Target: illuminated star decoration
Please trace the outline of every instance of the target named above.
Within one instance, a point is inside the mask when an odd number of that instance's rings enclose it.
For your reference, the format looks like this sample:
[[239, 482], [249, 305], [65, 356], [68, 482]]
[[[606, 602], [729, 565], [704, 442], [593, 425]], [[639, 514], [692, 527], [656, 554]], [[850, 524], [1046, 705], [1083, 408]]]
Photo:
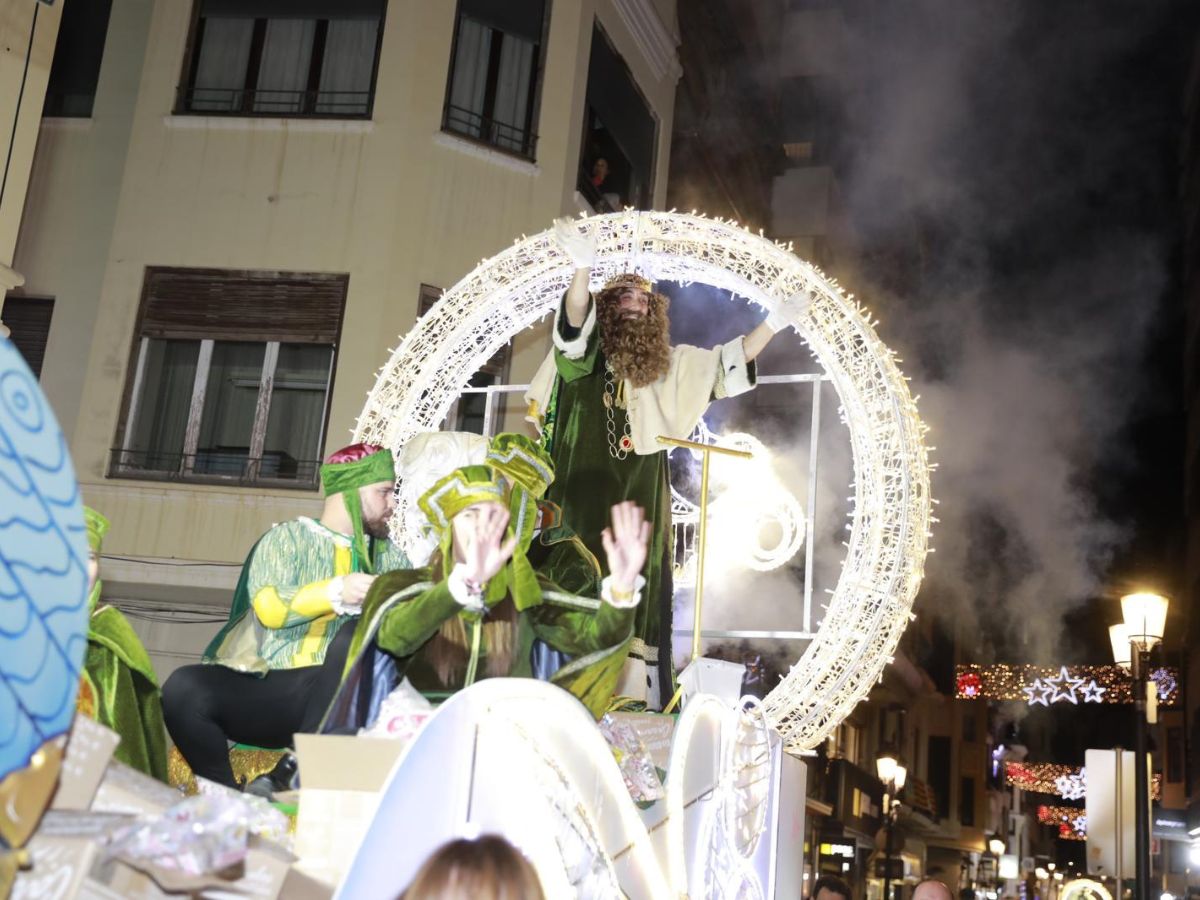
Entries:
[[1032, 683], [1023, 688], [1025, 694], [1029, 705], [1033, 705], [1040, 704], [1045, 706], [1049, 705], [1048, 699], [1049, 695], [1053, 692], [1053, 688], [1048, 684], [1044, 684], [1041, 679], [1035, 679]]
[[1103, 695], [1108, 689], [1099, 685], [1094, 678], [1087, 684], [1081, 688], [1084, 702], [1095, 703], [1103, 703]]
[[1086, 795], [1086, 766], [1077, 772], [1071, 773], [1057, 777], [1054, 782], [1057, 793], [1065, 799], [1074, 800], [1083, 799]]
[[[1044, 683], [1060, 673], [1062, 666], [1042, 666], [1026, 664], [972, 664], [956, 665], [957, 695], [960, 699], [973, 700], [1021, 701], [1027, 699], [1026, 688], [1037, 678]], [[1102, 704], [1132, 704], [1134, 684], [1129, 671], [1113, 664], [1105, 665], [1079, 665], [1067, 666], [1071, 676], [1083, 679], [1086, 685], [1093, 681], [1103, 690], [1098, 699], [1084, 701]], [[1176, 667], [1160, 666], [1149, 674], [1158, 687], [1160, 705], [1175, 706], [1181, 702], [1180, 673]]]
[[1054, 703], [1065, 700], [1077, 705], [1076, 691], [1084, 685], [1084, 679], [1070, 676], [1067, 666], [1062, 666], [1057, 677], [1045, 679], [1045, 684], [1053, 689], [1053, 693], [1048, 703]]
[[1150, 678], [1157, 686], [1159, 702], [1161, 702], [1173, 694], [1177, 687], [1177, 681], [1173, 674], [1167, 669], [1163, 668], [1158, 668], [1151, 672]]

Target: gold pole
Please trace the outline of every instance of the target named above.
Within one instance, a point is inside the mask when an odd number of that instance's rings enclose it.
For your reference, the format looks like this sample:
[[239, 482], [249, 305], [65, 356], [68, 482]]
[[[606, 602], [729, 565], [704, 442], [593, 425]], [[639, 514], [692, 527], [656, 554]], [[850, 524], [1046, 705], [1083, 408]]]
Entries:
[[700, 657], [701, 641], [701, 632], [707, 523], [707, 502], [708, 498], [710, 453], [704, 452], [702, 458], [702, 466], [700, 496], [700, 517], [697, 541], [697, 560], [694, 596], [694, 618], [691, 662]]
[[[694, 615], [691, 663], [700, 657], [701, 642], [704, 577], [704, 567], [706, 548], [707, 514], [710, 458], [712, 453], [747, 459], [751, 458], [753, 453], [685, 440], [665, 437], [660, 435], [657, 439], [659, 443], [699, 451], [702, 455], [702, 465], [697, 543], [697, 560], [694, 599]], [[671, 712], [680, 700], [682, 688], [681, 684], [663, 711], [667, 713]]]

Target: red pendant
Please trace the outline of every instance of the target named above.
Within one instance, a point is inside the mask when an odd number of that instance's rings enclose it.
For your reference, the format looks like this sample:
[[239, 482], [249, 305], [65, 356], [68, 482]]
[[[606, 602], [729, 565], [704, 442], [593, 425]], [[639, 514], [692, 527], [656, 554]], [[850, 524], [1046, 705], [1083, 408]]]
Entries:
[[631, 450], [633, 446], [631, 437], [627, 435], [623, 435], [620, 440], [619, 444], [621, 449], [627, 451]]

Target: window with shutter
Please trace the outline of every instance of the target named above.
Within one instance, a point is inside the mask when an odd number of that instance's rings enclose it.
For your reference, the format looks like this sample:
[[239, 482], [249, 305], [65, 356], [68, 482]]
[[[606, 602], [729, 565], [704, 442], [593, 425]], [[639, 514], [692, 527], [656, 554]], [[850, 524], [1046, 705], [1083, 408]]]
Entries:
[[10, 338], [27, 363], [34, 375], [40, 378], [48, 338], [54, 303], [53, 298], [13, 295], [4, 299], [0, 317], [10, 330]]
[[309, 489], [317, 485], [331, 386], [348, 281], [346, 275], [200, 269], [150, 268], [146, 273], [123, 414], [110, 468], [110, 476], [269, 485]]

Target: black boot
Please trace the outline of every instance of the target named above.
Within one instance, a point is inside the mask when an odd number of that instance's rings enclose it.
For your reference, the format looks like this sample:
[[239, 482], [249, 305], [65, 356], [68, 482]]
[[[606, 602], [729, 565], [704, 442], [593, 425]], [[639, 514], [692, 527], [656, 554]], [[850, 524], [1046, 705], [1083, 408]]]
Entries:
[[273, 798], [274, 794], [296, 789], [298, 785], [298, 770], [297, 761], [294, 753], [286, 751], [271, 771], [255, 778], [246, 784], [244, 789], [246, 793], [264, 797], [269, 800]]

